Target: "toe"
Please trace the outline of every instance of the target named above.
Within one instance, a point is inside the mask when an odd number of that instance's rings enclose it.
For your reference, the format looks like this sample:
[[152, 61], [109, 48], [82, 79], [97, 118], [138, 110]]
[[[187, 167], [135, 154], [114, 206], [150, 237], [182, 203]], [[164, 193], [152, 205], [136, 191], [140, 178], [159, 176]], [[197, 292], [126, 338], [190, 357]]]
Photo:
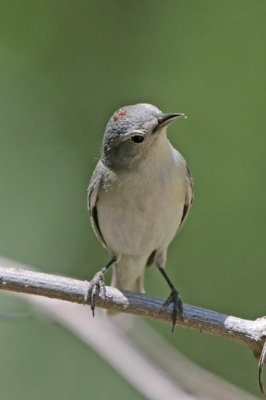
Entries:
[[101, 290], [102, 288], [104, 291], [105, 286], [103, 273], [101, 271], [95, 274], [95, 275], [89, 284], [89, 286], [85, 299], [86, 301], [89, 297], [90, 298], [91, 308], [92, 314], [94, 318], [95, 312], [95, 307], [96, 309], [95, 302], [96, 298]]
[[182, 316], [183, 312], [183, 305], [182, 301], [180, 297], [178, 297], [177, 302], [177, 307], [180, 315]]
[[172, 332], [173, 332], [178, 319], [178, 315], [182, 320], [183, 307], [181, 298], [179, 296], [179, 292], [175, 289], [174, 289], [166, 300], [163, 305], [163, 307], [167, 307], [171, 304], [173, 303], [172, 322]]

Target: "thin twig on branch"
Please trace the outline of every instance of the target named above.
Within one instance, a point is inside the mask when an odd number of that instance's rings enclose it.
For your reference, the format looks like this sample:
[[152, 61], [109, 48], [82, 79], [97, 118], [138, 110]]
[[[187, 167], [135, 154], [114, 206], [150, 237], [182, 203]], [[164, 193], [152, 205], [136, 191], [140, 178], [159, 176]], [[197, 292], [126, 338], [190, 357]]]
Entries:
[[[266, 340], [266, 317], [259, 318], [253, 321], [230, 316], [190, 305], [184, 304], [184, 308], [183, 319], [178, 321], [179, 326], [180, 325], [216, 335], [245, 345], [251, 349], [256, 357], [261, 359], [260, 370], [260, 385], [262, 389], [262, 382], [261, 371], [265, 356], [262, 352], [263, 347]], [[0, 266], [0, 289], [37, 295], [83, 304], [88, 290], [88, 282], [65, 277], [16, 268]], [[99, 295], [96, 299], [96, 306], [107, 309], [111, 308], [118, 311], [152, 318], [172, 323], [172, 305], [166, 309], [163, 308], [164, 299], [121, 290], [106, 286], [104, 290], [100, 290]]]

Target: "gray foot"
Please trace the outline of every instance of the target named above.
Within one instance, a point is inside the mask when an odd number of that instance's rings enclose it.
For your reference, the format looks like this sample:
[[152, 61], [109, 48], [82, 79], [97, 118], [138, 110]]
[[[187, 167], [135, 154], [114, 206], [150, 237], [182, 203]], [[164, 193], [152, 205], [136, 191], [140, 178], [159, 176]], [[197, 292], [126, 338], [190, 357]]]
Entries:
[[171, 304], [173, 303], [173, 310], [172, 327], [172, 331], [173, 333], [176, 324], [178, 315], [179, 315], [182, 320], [183, 308], [183, 306], [181, 298], [179, 296], [179, 292], [175, 289], [173, 289], [169, 297], [168, 297], [163, 305], [163, 307], [167, 307]]
[[102, 271], [98, 271], [94, 276], [92, 280], [90, 281], [87, 293], [86, 294], [84, 299], [84, 303], [86, 303], [88, 299], [89, 298], [90, 298], [91, 308], [92, 314], [94, 318], [95, 312], [95, 301], [96, 297], [100, 294], [101, 289], [105, 290], [104, 274]]

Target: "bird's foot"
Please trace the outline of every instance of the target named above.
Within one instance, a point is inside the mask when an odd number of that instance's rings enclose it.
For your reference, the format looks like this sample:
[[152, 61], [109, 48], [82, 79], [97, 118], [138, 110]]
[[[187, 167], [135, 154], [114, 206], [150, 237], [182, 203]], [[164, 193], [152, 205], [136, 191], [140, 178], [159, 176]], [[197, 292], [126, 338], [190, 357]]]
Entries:
[[171, 292], [171, 293], [164, 303], [163, 306], [163, 307], [167, 308], [169, 305], [173, 303], [173, 307], [172, 324], [172, 332], [173, 332], [176, 325], [178, 314], [182, 321], [183, 307], [182, 301], [179, 295], [179, 292], [174, 288]]
[[84, 304], [86, 304], [88, 299], [89, 297], [90, 299], [91, 309], [93, 317], [94, 317], [95, 313], [95, 300], [98, 295], [99, 295], [100, 291], [105, 289], [104, 274], [101, 270], [94, 275], [93, 279], [89, 282], [89, 286], [86, 293], [84, 297]]

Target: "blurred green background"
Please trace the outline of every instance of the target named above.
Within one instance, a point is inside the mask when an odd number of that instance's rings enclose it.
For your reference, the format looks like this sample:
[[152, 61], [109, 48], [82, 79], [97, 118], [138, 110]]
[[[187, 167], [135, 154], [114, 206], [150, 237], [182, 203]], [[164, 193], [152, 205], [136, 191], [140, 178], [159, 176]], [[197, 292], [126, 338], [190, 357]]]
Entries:
[[[266, 191], [264, 187], [266, 164], [265, 150], [266, 56], [266, 2], [262, 0], [224, 0], [134, 1], [26, 1], [5, 0], [0, 2], [0, 165], [1, 183], [0, 212], [1, 230], [0, 253], [46, 272], [69, 275], [87, 280], [108, 261], [108, 256], [95, 237], [90, 225], [86, 205], [86, 190], [90, 176], [100, 154], [102, 135], [109, 117], [118, 107], [139, 102], [151, 102], [166, 112], [185, 112], [189, 117], [171, 125], [168, 131], [170, 140], [187, 159], [195, 181], [195, 202], [185, 227], [169, 248], [168, 273], [179, 289], [185, 302], [245, 318], [253, 319], [265, 314], [265, 235], [266, 231], [265, 214]], [[138, 399], [143, 398], [95, 354], [58, 325], [40, 318], [17, 323], [0, 321], [0, 340], [2, 344], [0, 368], [1, 396], [8, 400], [51, 397], [59, 399], [92, 399], [117, 398]], [[169, 325], [150, 321], [163, 336], [192, 360], [257, 395], [257, 363], [250, 352], [239, 345], [186, 329], [177, 328], [172, 336]], [[169, 296], [168, 289], [155, 268], [150, 268], [146, 275], [146, 292], [163, 297]], [[1, 295], [1, 306], [3, 310], [21, 306], [11, 298]], [[92, 385], [100, 376], [102, 384], [96, 388]]]

